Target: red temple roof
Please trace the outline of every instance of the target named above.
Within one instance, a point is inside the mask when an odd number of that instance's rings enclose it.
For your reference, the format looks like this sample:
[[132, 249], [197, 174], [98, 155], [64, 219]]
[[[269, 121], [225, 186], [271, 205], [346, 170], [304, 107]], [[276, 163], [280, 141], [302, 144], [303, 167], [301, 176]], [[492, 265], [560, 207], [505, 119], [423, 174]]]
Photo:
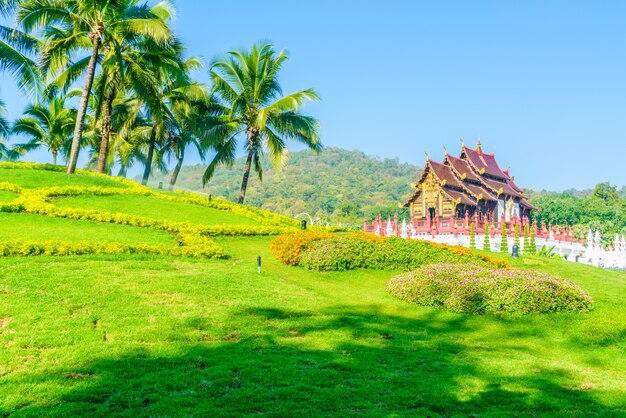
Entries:
[[476, 205], [476, 201], [470, 198], [466, 193], [454, 190], [448, 188], [444, 188], [443, 191], [446, 194], [453, 200], [457, 200], [461, 203], [468, 205], [474, 206]]
[[461, 158], [465, 157], [479, 172], [483, 170], [486, 174], [503, 179], [510, 179], [509, 175], [502, 171], [497, 162], [494, 154], [489, 154], [483, 153], [481, 149], [474, 150], [463, 145], [462, 150]]
[[480, 180], [478, 176], [474, 172], [467, 161], [460, 158], [454, 157], [448, 154], [446, 154], [444, 161], [444, 165], [447, 161], [454, 171], [462, 178], [465, 176], [465, 179], [471, 180], [479, 182]]
[[483, 187], [468, 183], [464, 181], [463, 185], [471, 194], [477, 198], [480, 196], [482, 200], [491, 201], [497, 201], [497, 200], [492, 193]]
[[519, 197], [520, 198], [525, 197], [515, 190], [507, 183], [494, 180], [483, 177], [481, 180], [485, 185], [498, 194], [503, 194], [511, 196]]
[[433, 161], [429, 159], [427, 163], [433, 169], [433, 174], [441, 181], [445, 181], [445, 184], [455, 187], [462, 188], [463, 186], [456, 176], [452, 171], [449, 166]]

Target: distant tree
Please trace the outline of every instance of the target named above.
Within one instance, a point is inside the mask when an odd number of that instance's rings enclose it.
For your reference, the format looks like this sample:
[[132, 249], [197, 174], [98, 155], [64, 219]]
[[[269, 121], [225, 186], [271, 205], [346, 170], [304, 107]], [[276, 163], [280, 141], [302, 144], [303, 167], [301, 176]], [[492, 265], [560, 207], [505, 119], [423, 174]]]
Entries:
[[597, 184], [593, 192], [592, 197], [603, 200], [609, 202], [619, 201], [619, 195], [616, 187], [607, 182]]
[[530, 230], [530, 232], [529, 253], [533, 255], [537, 253], [536, 240], [536, 235], [535, 228], [533, 225]]
[[490, 238], [489, 230], [489, 226], [488, 222], [485, 222], [484, 227], [483, 251], [491, 251]]
[[238, 202], [244, 202], [250, 171], [252, 166], [261, 180], [262, 176], [261, 155], [267, 151], [274, 166], [281, 166], [285, 161], [286, 144], [284, 140], [291, 139], [304, 144], [314, 150], [319, 151], [322, 147], [319, 138], [318, 123], [315, 118], [300, 114], [300, 108], [305, 101], [316, 101], [320, 99], [313, 89], [307, 89], [283, 96], [281, 87], [278, 81], [278, 74], [288, 55], [284, 51], [276, 54], [271, 44], [253, 45], [251, 51], [241, 50], [229, 52], [229, 56], [218, 60], [212, 65], [210, 74], [213, 81], [215, 95], [219, 103], [214, 112], [213, 125], [207, 130], [206, 135], [214, 145], [216, 152], [215, 157], [207, 167], [203, 177], [203, 186], [211, 179], [217, 167], [222, 164], [232, 166], [235, 157], [239, 135], [245, 135], [245, 147], [247, 154]]
[[505, 222], [502, 222], [501, 235], [501, 237], [500, 252], [504, 253], [508, 253], [508, 242], [507, 231], [507, 227]]
[[514, 246], [517, 246], [519, 252], [520, 244], [520, 234], [519, 225], [517, 224], [515, 224], [514, 229]]
[[470, 235], [469, 248], [472, 249], [476, 249], [476, 243], [475, 228], [475, 224], [472, 222], [470, 225]]
[[16, 149], [20, 149], [26, 151], [30, 151], [41, 147], [45, 147], [51, 152], [53, 159], [53, 164], [57, 165], [57, 157], [59, 153], [66, 154], [71, 145], [71, 136], [76, 116], [76, 109], [66, 107], [64, 96], [50, 99], [46, 103], [32, 105], [28, 106], [24, 112], [24, 115], [14, 123], [13, 129], [13, 133], [26, 136], [29, 140], [25, 143], [16, 145]]

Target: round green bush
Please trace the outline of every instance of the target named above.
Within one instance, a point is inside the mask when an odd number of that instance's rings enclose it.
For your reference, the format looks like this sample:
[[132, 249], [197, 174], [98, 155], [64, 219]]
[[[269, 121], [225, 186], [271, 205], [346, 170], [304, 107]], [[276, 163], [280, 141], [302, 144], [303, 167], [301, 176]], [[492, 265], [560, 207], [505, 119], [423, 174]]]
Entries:
[[567, 312], [588, 312], [593, 306], [592, 298], [579, 287], [569, 281], [544, 273], [533, 271], [491, 269], [469, 264], [442, 264], [427, 265], [417, 270], [394, 277], [388, 282], [388, 290], [391, 294], [408, 303], [447, 309], [460, 313], [485, 314], [521, 314]]

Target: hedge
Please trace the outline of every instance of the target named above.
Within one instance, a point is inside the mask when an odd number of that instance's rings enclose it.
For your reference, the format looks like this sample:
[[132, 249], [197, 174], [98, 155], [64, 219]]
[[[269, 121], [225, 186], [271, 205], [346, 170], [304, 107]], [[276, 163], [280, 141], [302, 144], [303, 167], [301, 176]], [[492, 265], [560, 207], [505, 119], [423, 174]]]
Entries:
[[413, 269], [428, 263], [446, 262], [470, 262], [500, 268], [511, 268], [506, 261], [475, 253], [463, 247], [451, 246], [424, 241], [406, 240], [394, 237], [384, 238], [369, 234], [358, 233], [347, 236], [339, 236], [335, 234], [310, 232], [300, 232], [278, 236], [272, 243], [272, 252], [283, 264], [294, 265], [300, 265], [311, 270], [326, 271], [348, 270], [358, 268], [365, 268], [397, 270], [402, 269], [406, 270]]
[[195, 236], [183, 236], [185, 246], [167, 246], [162, 244], [153, 246], [138, 244], [139, 245], [120, 243], [81, 241], [77, 242], [53, 241], [21, 241], [15, 240], [0, 242], [0, 256], [39, 256], [43, 255], [54, 256], [62, 256], [96, 254], [147, 254], [177, 256], [200, 258], [227, 258], [225, 252], [216, 244], [208, 240], [199, 239]]

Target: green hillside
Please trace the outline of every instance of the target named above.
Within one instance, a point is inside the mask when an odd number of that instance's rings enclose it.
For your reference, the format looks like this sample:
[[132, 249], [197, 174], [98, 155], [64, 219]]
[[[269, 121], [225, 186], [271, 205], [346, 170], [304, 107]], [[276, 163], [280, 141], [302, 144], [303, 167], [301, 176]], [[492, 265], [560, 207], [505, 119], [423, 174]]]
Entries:
[[[516, 268], [535, 269], [564, 276], [585, 289], [595, 299], [592, 312], [501, 317], [469, 315], [407, 304], [386, 293], [387, 282], [397, 271], [366, 269], [324, 273], [280, 264], [270, 253], [270, 243], [280, 231], [297, 231], [297, 222], [283, 216], [190, 193], [160, 193], [132, 182], [83, 172], [70, 177], [56, 171], [56, 167], [27, 164], [0, 164], [0, 347], [0, 416], [187, 416], [487, 416], [624, 416], [626, 412], [625, 354], [626, 274], [540, 257], [527, 257], [511, 262]], [[262, 272], [257, 273], [256, 258], [262, 256]]]
[[[322, 222], [343, 223], [362, 225], [363, 213], [373, 216], [379, 213], [387, 214], [398, 210], [398, 203], [406, 201], [411, 193], [411, 184], [416, 182], [421, 171], [419, 167], [405, 163], [401, 163], [396, 159], [384, 159], [368, 156], [361, 152], [329, 147], [318, 154], [310, 151], [291, 152], [286, 166], [278, 172], [265, 160], [263, 181], [252, 175], [245, 201], [248, 204], [289, 216], [306, 212], [315, 218], [319, 217]], [[195, 190], [226, 198], [231, 201], [236, 200], [241, 186], [244, 159], [239, 158], [231, 170], [225, 167], [218, 169], [213, 179], [202, 189], [201, 181], [205, 165], [183, 166], [176, 187], [188, 190]], [[159, 176], [150, 184], [155, 185], [162, 181], [167, 185], [169, 181], [169, 176]]]

